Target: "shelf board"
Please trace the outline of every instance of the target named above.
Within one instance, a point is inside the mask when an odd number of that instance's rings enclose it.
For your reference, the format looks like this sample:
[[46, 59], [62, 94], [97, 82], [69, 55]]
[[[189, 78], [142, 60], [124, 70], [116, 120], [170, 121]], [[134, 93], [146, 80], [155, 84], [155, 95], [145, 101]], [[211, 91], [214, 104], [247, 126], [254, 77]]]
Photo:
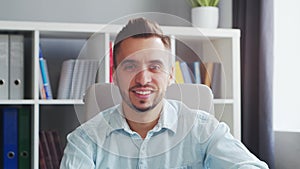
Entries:
[[54, 99], [52, 100], [40, 100], [37, 102], [41, 105], [73, 105], [71, 104], [78, 105], [82, 105], [84, 104], [83, 100], [77, 99], [73, 100], [75, 99]]
[[227, 38], [240, 37], [240, 30], [236, 29], [208, 29], [193, 27], [188, 27], [166, 26], [162, 26], [163, 31], [168, 34], [187, 39], [198, 39], [205, 38], [205, 37], [210, 39], [223, 38]]
[[[1, 21], [0, 19], [0, 24], [1, 30], [27, 31], [31, 31], [36, 30], [41, 31], [42, 34], [45, 33], [45, 35], [54, 35], [58, 32], [58, 35], [67, 34], [67, 32], [74, 33], [96, 33], [94, 32], [103, 33], [115, 34], [122, 29], [123, 25], [105, 24], [80, 23], [66, 23], [44, 22], [37, 22], [15, 21]], [[241, 32], [237, 29], [206, 29], [194, 27], [182, 26], [184, 27], [174, 26], [161, 26], [162, 30], [169, 35], [175, 35], [179, 37], [200, 38], [204, 36], [212, 39], [217, 38], [226, 38], [239, 37]]]
[[234, 100], [232, 99], [214, 99], [213, 102], [215, 104], [233, 104], [234, 102]]
[[[50, 105], [52, 104], [56, 105], [65, 104], [77, 104], [79, 105], [84, 104], [83, 100], [79, 99], [54, 99], [52, 100], [38, 100], [37, 103], [40, 104]], [[37, 102], [34, 100], [27, 99], [29, 100], [0, 100], [0, 105], [4, 105], [25, 104], [34, 104]], [[233, 104], [234, 102], [234, 100], [232, 99], [214, 99], [213, 102], [215, 104]]]
[[23, 100], [0, 100], [0, 105], [11, 105], [26, 104], [33, 104], [36, 102], [33, 100], [29, 99], [25, 100], [27, 99]]

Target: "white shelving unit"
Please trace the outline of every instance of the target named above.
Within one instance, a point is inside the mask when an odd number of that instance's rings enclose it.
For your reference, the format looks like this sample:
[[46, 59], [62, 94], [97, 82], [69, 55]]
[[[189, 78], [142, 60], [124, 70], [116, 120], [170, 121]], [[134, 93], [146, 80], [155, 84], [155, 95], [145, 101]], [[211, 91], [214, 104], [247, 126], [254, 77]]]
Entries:
[[[82, 47], [92, 39], [99, 43], [97, 47], [90, 50], [97, 49], [97, 53], [96, 57], [100, 56], [105, 58], [102, 63], [101, 76], [101, 82], [108, 82], [109, 72], [108, 74], [109, 59], [108, 55], [109, 47], [109, 41], [113, 40], [116, 34], [122, 27], [121, 25], [84, 24], [68, 23], [25, 22], [24, 22], [0, 21], [0, 33], [15, 33], [24, 34], [28, 44], [26, 49], [25, 58], [30, 64], [25, 66], [26, 70], [32, 74], [28, 76], [27, 84], [25, 90], [28, 91], [23, 100], [0, 100], [0, 107], [10, 106], [14, 105], [31, 107], [33, 113], [32, 132], [32, 168], [39, 169], [39, 159], [38, 155], [39, 141], [39, 130], [55, 128], [60, 132], [61, 138], [65, 141], [66, 134], [74, 129], [80, 124], [78, 120], [82, 114], [76, 114], [74, 109], [79, 110], [83, 105], [83, 100], [58, 100], [56, 95], [62, 61], [72, 58], [74, 59], [78, 57]], [[182, 60], [192, 61], [199, 56], [202, 61], [217, 61], [223, 64], [225, 78], [221, 79], [222, 87], [222, 98], [214, 100], [215, 110], [216, 117], [221, 121], [225, 121], [229, 126], [233, 135], [238, 139], [241, 139], [241, 102], [240, 71], [240, 31], [232, 29], [200, 29], [189, 27], [178, 27], [166, 26], [162, 28], [165, 34], [172, 36], [175, 40], [173, 46], [173, 50]], [[39, 44], [42, 44], [42, 48], [44, 56], [47, 60], [51, 83], [54, 96], [54, 100], [41, 100], [39, 97]]]

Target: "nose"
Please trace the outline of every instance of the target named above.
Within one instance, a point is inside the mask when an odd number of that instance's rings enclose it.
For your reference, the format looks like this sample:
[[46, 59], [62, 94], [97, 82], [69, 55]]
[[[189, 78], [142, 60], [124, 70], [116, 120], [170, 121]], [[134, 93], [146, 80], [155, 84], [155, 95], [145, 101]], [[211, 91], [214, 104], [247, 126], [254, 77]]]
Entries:
[[135, 78], [135, 82], [141, 85], [145, 85], [150, 82], [151, 82], [152, 78], [151, 76], [151, 72], [148, 71], [150, 70], [144, 69], [146, 70], [142, 70], [136, 74]]

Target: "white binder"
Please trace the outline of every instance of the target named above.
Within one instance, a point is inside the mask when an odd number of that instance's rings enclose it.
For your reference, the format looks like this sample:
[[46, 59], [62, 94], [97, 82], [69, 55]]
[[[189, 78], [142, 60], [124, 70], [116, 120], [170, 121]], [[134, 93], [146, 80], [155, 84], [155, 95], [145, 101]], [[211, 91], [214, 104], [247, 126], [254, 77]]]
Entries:
[[9, 47], [10, 58], [9, 71], [10, 75], [9, 96], [10, 99], [23, 99], [24, 97], [24, 39], [23, 35], [10, 35], [9, 42], [10, 40]]
[[58, 99], [70, 99], [70, 95], [72, 79], [74, 66], [75, 65], [75, 61], [74, 59], [70, 59], [63, 62], [60, 76], [58, 92]]
[[9, 40], [8, 35], [2, 34], [0, 34], [0, 99], [8, 99], [9, 97], [9, 55], [8, 48]]
[[72, 77], [71, 89], [70, 94], [70, 99], [81, 99], [80, 93], [83, 77], [84, 64], [84, 60], [76, 59], [74, 65], [74, 69]]

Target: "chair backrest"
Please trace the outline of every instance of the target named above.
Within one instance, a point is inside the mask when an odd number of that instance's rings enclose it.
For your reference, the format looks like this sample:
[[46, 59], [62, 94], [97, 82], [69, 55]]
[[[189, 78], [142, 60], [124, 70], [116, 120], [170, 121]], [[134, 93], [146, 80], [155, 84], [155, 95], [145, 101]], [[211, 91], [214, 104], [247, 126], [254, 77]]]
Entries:
[[[200, 84], [173, 84], [168, 87], [166, 94], [166, 99], [172, 99], [181, 101], [186, 104], [190, 108], [203, 110], [209, 113], [214, 114], [213, 94], [211, 90], [208, 86]], [[88, 88], [84, 97], [84, 110], [86, 114], [86, 121], [98, 113], [108, 108], [121, 103], [122, 99], [117, 86], [113, 84], [105, 83], [97, 83], [92, 85]]]

